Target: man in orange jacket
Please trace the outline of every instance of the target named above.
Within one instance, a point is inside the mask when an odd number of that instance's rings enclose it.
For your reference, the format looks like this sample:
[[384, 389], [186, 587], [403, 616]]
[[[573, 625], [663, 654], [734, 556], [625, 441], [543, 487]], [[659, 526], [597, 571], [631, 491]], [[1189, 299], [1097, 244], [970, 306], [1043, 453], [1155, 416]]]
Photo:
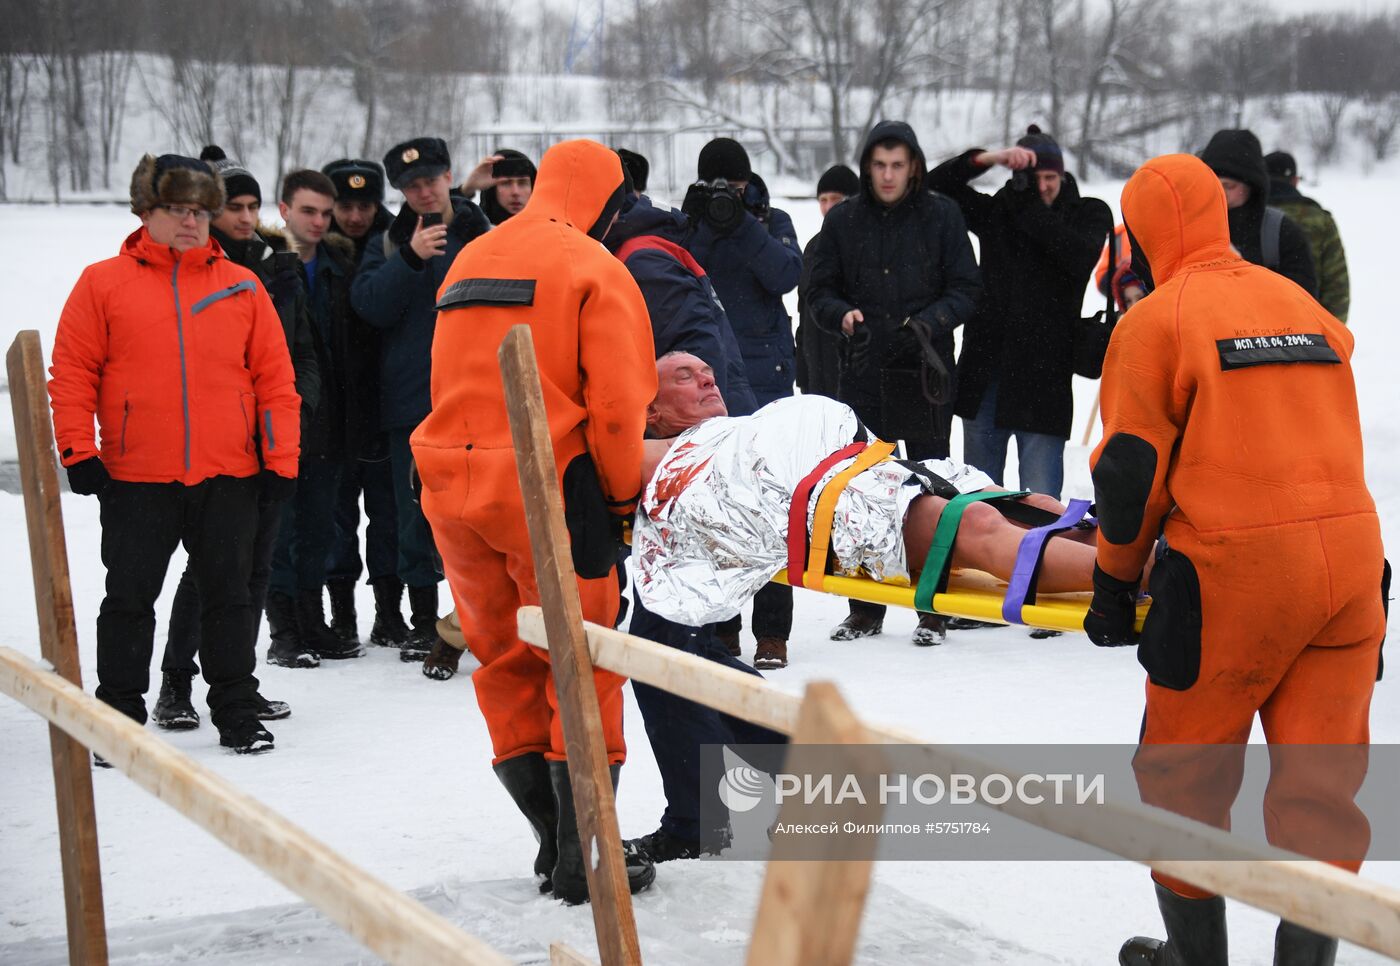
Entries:
[[[412, 435], [414, 458], [423, 484], [422, 505], [437, 543], [468, 647], [481, 664], [472, 680], [493, 741], [495, 771], [541, 839], [535, 868], [558, 899], [584, 901], [587, 892], [558, 707], [547, 652], [528, 646], [516, 634], [516, 609], [539, 600], [496, 350], [512, 325], [532, 325], [549, 427], [569, 518], [597, 521], [593, 539], [570, 527], [584, 619], [611, 627], [620, 601], [608, 518], [630, 514], [639, 495], [645, 410], [657, 391], [650, 321], [640, 291], [625, 267], [600, 244], [625, 199], [623, 170], [617, 155], [601, 144], [580, 140], [555, 145], [540, 163], [533, 194], [522, 212], [464, 248], [441, 286], [432, 355], [431, 412]], [[626, 754], [622, 730], [622, 677], [599, 669], [595, 678], [613, 780]], [[648, 861], [629, 854], [629, 876], [635, 892], [655, 877]]]
[[[1359, 754], [1333, 753], [1326, 768], [1306, 767], [1297, 752], [1277, 748], [1264, 806], [1270, 842], [1357, 870], [1369, 839], [1366, 821], [1352, 800], [1364, 776], [1369, 709], [1385, 624], [1382, 585], [1387, 575], [1375, 506], [1364, 481], [1360, 423], [1351, 365], [1353, 335], [1296, 285], [1231, 251], [1224, 190], [1208, 167], [1193, 156], [1172, 154], [1146, 163], [1126, 185], [1121, 203], [1126, 225], [1157, 286], [1119, 322], [1106, 357], [1102, 395], [1104, 438], [1092, 460], [1100, 527], [1094, 599], [1084, 628], [1098, 646], [1138, 643], [1138, 659], [1149, 673], [1141, 746], [1134, 762], [1143, 799], [1224, 829], [1243, 770], [1242, 750], [1257, 714], [1270, 745], [1351, 745]], [[1135, 938], [1123, 946], [1119, 961], [1130, 966], [1223, 966], [1227, 961], [1223, 899], [1154, 872], [1168, 941]], [[1331, 964], [1337, 941], [1284, 921], [1277, 930], [1275, 962], [1294, 966]], [[1154, 603], [1139, 640], [1132, 632], [1134, 599], [1153, 544], [1158, 546], [1149, 586]], [[1168, 745], [1237, 746], [1210, 756], [1210, 768]]]
[[253, 614], [248, 589], [259, 502], [283, 500], [295, 490], [299, 444], [299, 397], [282, 324], [267, 293], [252, 272], [231, 262], [209, 234], [210, 218], [222, 208], [225, 195], [221, 179], [205, 162], [175, 155], [144, 156], [131, 178], [131, 208], [144, 225], [127, 238], [119, 255], [87, 267], [68, 299], [56, 333], [49, 386], [57, 447], [74, 493], [100, 495], [106, 593], [97, 619], [98, 698], [143, 724], [155, 625], [154, 609], [173, 550], [183, 541], [195, 572], [201, 606], [200, 664], [209, 687], [208, 704], [222, 744], [241, 754], [269, 750], [273, 739], [257, 719]]

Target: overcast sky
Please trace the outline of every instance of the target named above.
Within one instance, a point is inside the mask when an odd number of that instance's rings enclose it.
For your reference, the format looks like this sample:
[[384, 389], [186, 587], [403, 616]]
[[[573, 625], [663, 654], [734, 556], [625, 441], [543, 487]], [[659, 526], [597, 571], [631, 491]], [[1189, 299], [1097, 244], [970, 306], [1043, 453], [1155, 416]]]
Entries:
[[1394, 11], [1400, 4], [1395, 0], [1268, 0], [1267, 6], [1281, 13], [1292, 14], [1318, 12], [1355, 12], [1376, 14]]

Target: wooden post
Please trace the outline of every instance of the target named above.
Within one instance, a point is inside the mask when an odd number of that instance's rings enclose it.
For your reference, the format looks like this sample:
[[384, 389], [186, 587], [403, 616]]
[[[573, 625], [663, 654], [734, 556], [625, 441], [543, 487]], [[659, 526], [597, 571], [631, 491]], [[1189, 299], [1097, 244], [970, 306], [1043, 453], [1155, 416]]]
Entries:
[[[878, 839], [872, 835], [859, 837], [822, 836], [806, 848], [822, 848], [824, 859], [781, 860], [782, 845], [774, 844], [774, 857], [769, 861], [747, 960], [753, 966], [784, 964], [807, 966], [842, 966], [852, 962], [871, 876]], [[818, 681], [807, 686], [789, 754], [789, 765], [800, 773], [801, 745], [868, 745], [873, 741], [866, 728], [848, 707], [834, 684]], [[861, 776], [879, 774], [883, 756], [869, 754], [869, 747], [861, 747], [839, 761], [812, 763]], [[877, 799], [868, 804], [852, 802], [823, 812], [823, 819], [843, 822], [878, 823], [882, 808]], [[794, 799], [788, 799], [778, 817], [779, 823], [794, 821], [802, 806]], [[822, 755], [830, 755], [834, 749], [826, 748]]]
[[[42, 655], [62, 677], [81, 689], [82, 685], [52, 425], [39, 334], [34, 330], [23, 330], [16, 337], [7, 354], [7, 366], [26, 517]], [[49, 728], [56, 796], [70, 964], [106, 964], [108, 957], [90, 757], [86, 749], [54, 725]]]
[[593, 962], [573, 948], [563, 943], [552, 943], [550, 949], [550, 966], [596, 966]]
[[604, 965], [639, 964], [641, 960], [591, 660], [588, 649], [552, 443], [529, 325], [517, 325], [510, 330], [498, 352], [541, 604], [548, 636], [550, 660], [561, 714], [572, 788], [584, 857], [597, 855], [597, 866], [586, 858], [585, 865], [600, 956]]
[[305, 899], [382, 958], [392, 963], [446, 966], [507, 966], [512, 960], [359, 867], [276, 812], [116, 711], [10, 648], [0, 647], [0, 692], [13, 697], [100, 754], [134, 782], [209, 832], [244, 858]]
[[1089, 445], [1099, 412], [1101, 399], [1101, 389], [1096, 389], [1095, 399], [1093, 403], [1085, 429], [1081, 445], [1086, 447]]

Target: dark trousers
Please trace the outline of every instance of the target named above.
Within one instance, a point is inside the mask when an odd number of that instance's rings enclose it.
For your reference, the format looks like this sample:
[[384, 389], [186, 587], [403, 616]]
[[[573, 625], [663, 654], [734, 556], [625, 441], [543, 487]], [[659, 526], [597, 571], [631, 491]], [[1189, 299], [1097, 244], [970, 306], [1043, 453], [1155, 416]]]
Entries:
[[189, 554], [200, 602], [199, 660], [209, 687], [208, 698], [213, 724], [221, 730], [253, 713], [256, 690], [252, 611], [248, 592], [258, 520], [258, 479], [219, 476], [194, 485], [112, 482], [101, 495], [101, 557], [107, 572], [105, 596], [97, 616], [98, 674], [96, 697], [141, 723], [147, 718], [144, 696], [148, 689], [156, 619], [154, 609], [174, 550], [182, 543]]
[[[177, 586], [170, 613], [167, 641], [161, 667], [163, 672], [197, 674], [200, 670], [195, 659], [201, 640], [201, 607], [194, 564], [191, 560], [187, 565]], [[283, 509], [281, 504], [259, 505], [253, 545], [253, 561], [248, 587], [252, 621], [251, 636], [255, 649], [270, 577], [273, 553], [279, 532]]]
[[[949, 444], [952, 416], [952, 406], [939, 406], [934, 414], [935, 424], [927, 437], [904, 438], [907, 458], [912, 460], [943, 459], [950, 455]], [[880, 402], [842, 400], [855, 411], [859, 419], [876, 436], [887, 441], [896, 441], [882, 429], [886, 422]], [[849, 603], [849, 613], [854, 617], [861, 617], [871, 620], [882, 620], [886, 612], [886, 606], [852, 599]]]
[[[786, 736], [634, 680], [632, 685], [661, 776], [667, 804], [660, 825], [669, 834], [688, 841], [701, 840], [700, 817], [700, 748], [706, 744], [743, 743], [786, 743]], [[701, 628], [680, 625], [664, 619], [645, 609], [634, 595], [630, 633], [759, 677], [758, 671], [731, 656], [717, 640], [712, 626]]]
[[[327, 564], [327, 578], [357, 580], [367, 567], [368, 582], [397, 575], [397, 519], [390, 460], [387, 456], [376, 461], [354, 460], [344, 466], [334, 510], [336, 533]], [[362, 561], [359, 544], [360, 497], [362, 493], [367, 524], [364, 557]]]
[[[762, 587], [754, 597], [751, 621], [754, 638], [773, 637], [786, 641], [791, 635], [793, 608], [793, 598], [791, 586], [770, 582]], [[742, 628], [742, 615], [737, 614], [731, 618], [715, 625], [716, 633], [738, 634]]]
[[304, 456], [300, 462], [296, 492], [292, 499], [282, 505], [282, 521], [273, 556], [270, 587], [273, 592], [292, 597], [303, 591], [320, 592], [326, 577], [326, 561], [335, 536], [334, 511], [343, 461]]
[[441, 579], [442, 575], [430, 528], [414, 495], [410, 475], [413, 460], [409, 441], [413, 428], [388, 429], [392, 485], [395, 501], [398, 528], [397, 557], [397, 576], [409, 588], [435, 586]]

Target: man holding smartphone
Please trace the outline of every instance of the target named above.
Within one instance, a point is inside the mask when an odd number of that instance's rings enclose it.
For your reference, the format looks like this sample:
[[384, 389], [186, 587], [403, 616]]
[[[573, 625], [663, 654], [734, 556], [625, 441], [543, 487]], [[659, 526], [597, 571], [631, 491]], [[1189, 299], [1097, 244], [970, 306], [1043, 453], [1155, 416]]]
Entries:
[[437, 642], [438, 589], [441, 573], [430, 531], [412, 490], [409, 436], [430, 410], [431, 349], [435, 330], [437, 293], [454, 259], [466, 244], [491, 228], [479, 206], [453, 191], [450, 153], [442, 138], [419, 137], [397, 145], [386, 154], [384, 164], [389, 183], [404, 194], [406, 204], [386, 231], [370, 240], [352, 287], [352, 307], [365, 321], [381, 331], [380, 382], [380, 426], [388, 436], [398, 527], [397, 577], [408, 587], [412, 630], [400, 653], [403, 660], [422, 660]]

